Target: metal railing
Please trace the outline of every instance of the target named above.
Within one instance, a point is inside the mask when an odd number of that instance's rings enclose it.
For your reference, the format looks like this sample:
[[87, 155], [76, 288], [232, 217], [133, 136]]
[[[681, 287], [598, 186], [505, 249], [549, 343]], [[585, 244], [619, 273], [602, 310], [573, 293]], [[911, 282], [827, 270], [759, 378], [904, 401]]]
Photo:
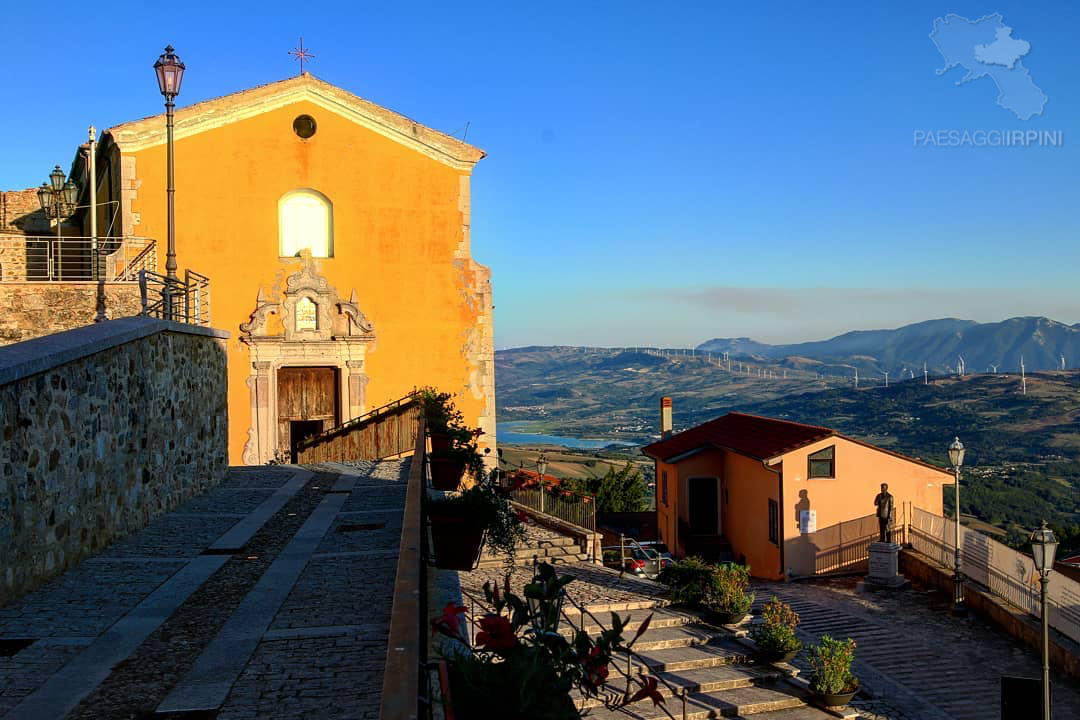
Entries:
[[592, 496], [561, 489], [557, 485], [545, 484], [540, 486], [518, 488], [511, 491], [510, 496], [513, 501], [540, 513], [545, 514], [595, 533], [596, 529], [596, 502]]
[[375, 409], [367, 413], [298, 443], [295, 462], [312, 463], [386, 458], [405, 454], [413, 451], [416, 444], [417, 422], [422, 414], [417, 394], [410, 394], [402, 398]]
[[166, 276], [147, 270], [139, 270], [138, 275], [142, 307], [142, 315], [162, 319], [208, 327], [210, 323], [210, 283], [207, 277], [191, 270], [186, 270], [183, 279], [171, 279]]
[[0, 234], [0, 281], [20, 282], [135, 281], [139, 270], [156, 270], [156, 243], [153, 239], [141, 237], [110, 238], [106, 237], [93, 238], [85, 236], [32, 236], [12, 234]]
[[[972, 581], [984, 587], [991, 593], [1035, 618], [1041, 615], [1039, 577], [1031, 557], [1006, 546], [981, 533], [961, 526], [961, 569], [966, 581]], [[911, 516], [908, 537], [913, 549], [946, 568], [954, 569], [955, 547], [954, 520], [914, 507]], [[1080, 642], [1080, 583], [1055, 572], [1048, 586], [1048, 611], [1049, 625], [1075, 641]]]

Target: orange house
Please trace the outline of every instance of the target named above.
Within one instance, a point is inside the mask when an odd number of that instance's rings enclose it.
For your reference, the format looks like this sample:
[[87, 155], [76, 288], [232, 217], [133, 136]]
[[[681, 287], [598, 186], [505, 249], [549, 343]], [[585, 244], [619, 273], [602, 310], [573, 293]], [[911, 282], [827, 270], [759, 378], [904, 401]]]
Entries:
[[[452, 393], [467, 422], [484, 430], [481, 445], [494, 449], [494, 368], [490, 271], [473, 260], [470, 247], [470, 176], [483, 151], [306, 74], [178, 109], [175, 114], [175, 183], [176, 243], [180, 278], [188, 268], [209, 277], [211, 325], [228, 331], [229, 452], [231, 464], [259, 464], [285, 454], [302, 437], [357, 416], [428, 384]], [[156, 271], [165, 274], [166, 206], [166, 128], [163, 114], [114, 127], [103, 133], [97, 152], [98, 227], [118, 237], [141, 236], [156, 239]], [[80, 153], [73, 176], [85, 173]]]
[[[678, 556], [701, 555], [709, 559], [733, 559], [746, 562], [756, 578], [779, 579], [852, 569], [866, 559], [866, 546], [879, 538], [874, 501], [882, 483], [887, 483], [895, 503], [894, 528], [902, 522], [910, 505], [941, 515], [944, 485], [953, 483], [951, 474], [941, 468], [850, 438], [828, 428], [733, 412], [644, 447], [642, 452], [654, 459], [657, 482], [657, 523], [660, 536]], [[662, 409], [664, 429], [670, 429], [670, 399]]]

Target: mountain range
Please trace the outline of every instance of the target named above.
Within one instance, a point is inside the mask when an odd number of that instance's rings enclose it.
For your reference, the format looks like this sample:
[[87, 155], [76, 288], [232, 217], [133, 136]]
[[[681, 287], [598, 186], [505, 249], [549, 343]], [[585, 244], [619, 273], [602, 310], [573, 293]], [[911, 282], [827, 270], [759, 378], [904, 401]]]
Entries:
[[875, 372], [888, 371], [898, 377], [906, 370], [920, 375], [924, 364], [931, 374], [954, 373], [962, 359], [967, 372], [986, 372], [997, 366], [999, 372], [1019, 372], [1022, 357], [1027, 371], [1061, 369], [1063, 355], [1067, 367], [1075, 367], [1080, 356], [1080, 323], [1069, 325], [1044, 317], [1016, 317], [999, 322], [987, 323], [951, 318], [925, 321], [889, 330], [852, 331], [827, 340], [792, 344], [770, 345], [747, 338], [714, 338], [699, 345], [696, 351], [717, 354], [727, 352], [731, 358], [746, 358], [808, 370], [818, 365], [822, 371], [834, 373], [855, 368]]

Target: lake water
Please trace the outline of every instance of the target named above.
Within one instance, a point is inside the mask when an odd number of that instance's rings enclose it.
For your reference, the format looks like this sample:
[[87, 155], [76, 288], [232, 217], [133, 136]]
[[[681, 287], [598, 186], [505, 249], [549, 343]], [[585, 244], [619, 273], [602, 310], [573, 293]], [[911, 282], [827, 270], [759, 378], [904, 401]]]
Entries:
[[528, 424], [527, 420], [497, 423], [496, 434], [497, 442], [515, 444], [548, 444], [580, 449], [598, 449], [613, 445], [636, 447], [639, 443], [623, 441], [586, 439], [562, 436], [523, 432], [518, 431], [518, 428]]

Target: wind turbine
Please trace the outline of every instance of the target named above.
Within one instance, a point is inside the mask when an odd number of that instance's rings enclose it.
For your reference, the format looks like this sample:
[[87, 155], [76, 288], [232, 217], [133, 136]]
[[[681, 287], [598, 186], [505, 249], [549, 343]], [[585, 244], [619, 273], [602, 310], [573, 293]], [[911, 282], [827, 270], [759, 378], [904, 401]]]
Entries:
[[1060, 356], [1061, 364], [1061, 369], [1065, 371], [1066, 367], [1065, 358], [1063, 354]]
[[1020, 361], [1021, 374], [1022, 382], [1022, 394], [1026, 397], [1026, 370], [1023, 356], [1022, 354]]
[[995, 364], [991, 363], [990, 365], [993, 374], [997, 374], [999, 366]]
[[927, 365], [925, 361], [924, 362], [924, 385], [928, 385], [928, 376]]
[[859, 369], [855, 368], [854, 381], [856, 390], [858, 388], [859, 380], [858, 374], [858, 370]]
[[883, 371], [885, 382], [885, 387], [887, 388], [889, 387], [888, 382], [889, 371]]

